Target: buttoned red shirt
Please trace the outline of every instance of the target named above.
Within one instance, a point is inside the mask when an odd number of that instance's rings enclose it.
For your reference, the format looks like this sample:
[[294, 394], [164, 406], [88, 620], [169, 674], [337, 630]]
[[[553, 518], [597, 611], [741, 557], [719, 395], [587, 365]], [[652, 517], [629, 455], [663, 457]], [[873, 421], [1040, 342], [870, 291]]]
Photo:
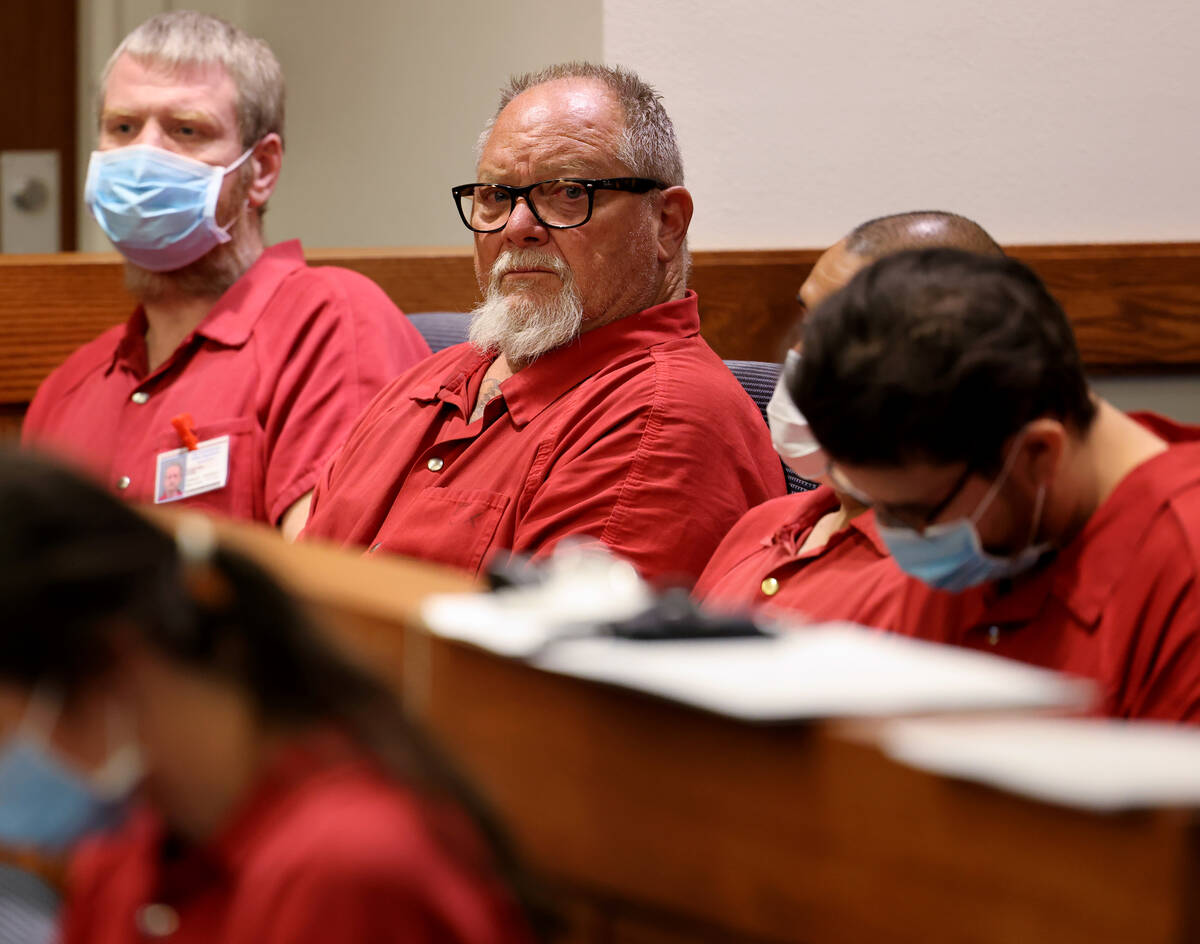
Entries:
[[821, 547], [800, 551], [803, 544], [819, 520], [839, 507], [839, 499], [828, 487], [771, 500], [748, 511], [723, 540], [697, 582], [693, 594], [698, 600], [725, 608], [747, 608], [786, 611], [812, 621], [849, 620], [874, 627], [889, 628], [896, 622], [903, 584], [909, 580], [894, 563], [875, 528], [873, 512], [868, 511], [854, 517]]
[[986, 585], [953, 595], [914, 581], [907, 584], [898, 628], [906, 634], [987, 651], [1097, 680], [1100, 688], [1102, 713], [1119, 717], [1200, 722], [1200, 427], [1186, 427], [1145, 413], [1134, 417], [1169, 442], [1169, 448], [1133, 469], [1093, 513], [1082, 531], [1041, 569], [1010, 582]]
[[427, 345], [380, 288], [355, 272], [331, 267], [307, 267], [298, 241], [269, 247], [160, 367], [149, 371], [145, 338], [146, 316], [139, 306], [126, 325], [115, 327], [78, 350], [41, 385], [25, 419], [22, 442], [73, 458], [124, 497], [147, 502], [155, 499], [156, 456], [185, 445], [170, 420], [188, 413], [198, 442], [229, 435], [228, 483], [224, 488], [183, 499], [181, 503], [236, 517], [277, 523], [289, 506], [312, 489], [321, 470], [372, 397], [401, 371], [429, 354]]
[[[531, 939], [515, 905], [481, 860], [482, 847], [469, 829], [463, 837], [471, 852], [452, 857], [431, 829], [431, 815], [409, 791], [386, 779], [341, 739], [318, 735], [288, 749], [269, 768], [246, 799], [210, 843], [190, 846], [170, 838], [159, 814], [142, 808], [118, 834], [84, 844], [72, 865], [62, 929], [62, 944], [129, 944], [162, 938], [177, 944], [366, 944], [401, 941], [416, 944], [525, 944]], [[464, 832], [457, 816], [450, 832]]]
[[648, 577], [697, 575], [722, 536], [747, 508], [784, 491], [782, 468], [759, 412], [733, 375], [700, 337], [696, 295], [683, 297], [584, 333], [574, 342], [545, 355], [500, 384], [501, 393], [474, 422], [469, 420], [490, 359], [466, 344], [449, 348], [408, 372], [376, 398], [318, 484], [305, 536], [438, 561], [474, 572], [498, 549], [541, 555], [567, 536], [596, 539], [630, 560]]

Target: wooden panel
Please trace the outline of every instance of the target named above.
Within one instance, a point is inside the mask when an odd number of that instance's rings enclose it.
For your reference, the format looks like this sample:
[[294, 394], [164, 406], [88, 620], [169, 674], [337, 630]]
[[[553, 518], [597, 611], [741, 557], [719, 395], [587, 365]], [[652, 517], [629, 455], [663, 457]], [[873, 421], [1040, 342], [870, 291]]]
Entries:
[[75, 222], [78, 203], [75, 174], [76, 154], [76, 79], [77, 41], [76, 30], [77, 0], [44, 0], [17, 2], [0, 3], [0, 125], [0, 150], [54, 150], [59, 155], [60, 245], [67, 250], [75, 247]]
[[612, 901], [612, 939], [631, 942], [717, 941], [926, 942], [1175, 942], [1195, 939], [1188, 902], [1197, 867], [1191, 814], [1167, 811], [1104, 817], [1064, 810], [900, 767], [836, 727], [758, 727], [740, 724], [629, 693], [555, 677], [449, 643], [434, 641], [427, 721], [498, 805], [532, 862], [555, 877]]
[[57, 255], [0, 255], [0, 404], [28, 403], [41, 380], [75, 349], [129, 316], [133, 302], [123, 289], [123, 269], [115, 254], [61, 254]]
[[327, 548], [285, 545], [270, 529], [222, 524], [223, 535], [259, 557], [294, 589], [338, 621], [338, 636], [375, 657], [375, 666], [401, 687], [411, 710], [433, 729], [499, 810], [530, 864], [564, 900], [570, 944], [781, 944], [785, 942], [853, 942], [1021, 944], [1179, 944], [1196, 940], [1197, 824], [1192, 811], [1164, 809], [1118, 815], [1096, 815], [1052, 807], [986, 788], [929, 775], [890, 762], [872, 745], [873, 725], [759, 726], [743, 724], [621, 690], [555, 676], [430, 636], [412, 624], [418, 603], [428, 592], [472, 585], [468, 579], [412, 561], [374, 559]]
[[[1088, 368], [1162, 372], [1200, 368], [1200, 243], [1075, 246], [1018, 246], [1011, 250], [1038, 270], [1064, 305], [1074, 325]], [[0, 256], [0, 404], [25, 405], [42, 379], [75, 348], [127, 317], [132, 303], [121, 288], [121, 267], [116, 254], [65, 254], [54, 256]], [[702, 332], [720, 355], [727, 358], [777, 360], [798, 314], [794, 295], [820, 252], [816, 250], [697, 251], [692, 283], [701, 296]], [[478, 298], [469, 249], [376, 249], [372, 250], [318, 250], [308, 253], [313, 263], [345, 265], [372, 277], [405, 311], [468, 310]]]

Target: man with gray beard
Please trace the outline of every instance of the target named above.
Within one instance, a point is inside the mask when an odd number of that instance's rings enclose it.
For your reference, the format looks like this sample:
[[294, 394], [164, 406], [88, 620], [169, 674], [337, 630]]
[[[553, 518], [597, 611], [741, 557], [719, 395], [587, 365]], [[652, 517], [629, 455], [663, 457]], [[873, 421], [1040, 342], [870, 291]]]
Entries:
[[782, 471], [757, 408], [699, 334], [697, 298], [686, 286], [689, 264], [685, 240], [693, 209], [671, 123], [654, 90], [625, 69], [570, 63], [514, 79], [481, 138], [476, 182], [452, 188], [462, 222], [475, 233], [475, 268], [485, 301], [475, 311], [468, 344], [449, 348], [403, 375], [377, 398], [320, 480], [305, 536], [438, 561], [476, 573], [498, 550], [543, 555], [566, 537], [597, 540], [633, 562], [645, 576], [695, 578], [726, 529], [748, 508], [784, 491]]

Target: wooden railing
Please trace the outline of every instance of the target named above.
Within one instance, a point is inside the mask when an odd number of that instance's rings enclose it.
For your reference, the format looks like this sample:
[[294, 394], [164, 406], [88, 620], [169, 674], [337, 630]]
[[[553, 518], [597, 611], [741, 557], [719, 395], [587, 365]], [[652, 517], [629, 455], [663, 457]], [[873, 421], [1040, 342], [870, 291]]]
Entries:
[[[1200, 368], [1200, 243], [1010, 246], [1010, 252], [1031, 264], [1044, 278], [1072, 319], [1085, 362], [1092, 370], [1166, 372]], [[0, 256], [0, 422], [16, 423], [41, 380], [75, 348], [127, 317], [133, 304], [122, 289], [122, 267], [116, 254], [63, 254], [52, 256]], [[816, 249], [696, 252], [692, 283], [701, 297], [702, 331], [719, 355], [732, 359], [776, 360], [797, 316], [796, 292], [820, 252]], [[372, 277], [405, 311], [467, 310], [477, 301], [477, 290], [469, 250], [421, 249], [310, 250], [311, 262], [346, 266]]]

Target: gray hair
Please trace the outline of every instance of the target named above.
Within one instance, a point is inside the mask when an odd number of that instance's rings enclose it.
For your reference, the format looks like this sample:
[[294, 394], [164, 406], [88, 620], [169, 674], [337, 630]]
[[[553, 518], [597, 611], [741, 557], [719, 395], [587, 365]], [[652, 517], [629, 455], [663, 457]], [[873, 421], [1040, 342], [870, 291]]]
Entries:
[[518, 95], [536, 86], [562, 79], [588, 79], [600, 82], [613, 94], [623, 110], [625, 125], [617, 156], [635, 176], [653, 179], [669, 186], [682, 186], [684, 181], [682, 161], [673, 125], [661, 102], [661, 95], [632, 71], [619, 66], [609, 66], [586, 62], [569, 62], [550, 66], [538, 71], [513, 76], [501, 93], [498, 108], [481, 133], [477, 147], [477, 156], [481, 154], [499, 113]]
[[114, 64], [124, 54], [171, 69], [194, 65], [219, 64], [229, 73], [237, 89], [236, 111], [243, 148], [248, 148], [271, 132], [284, 136], [285, 88], [281, 65], [265, 41], [252, 37], [237, 27], [217, 17], [193, 11], [174, 11], [154, 16], [129, 33], [110, 57], [101, 74], [97, 103], [97, 116], [102, 115], [108, 79]]

